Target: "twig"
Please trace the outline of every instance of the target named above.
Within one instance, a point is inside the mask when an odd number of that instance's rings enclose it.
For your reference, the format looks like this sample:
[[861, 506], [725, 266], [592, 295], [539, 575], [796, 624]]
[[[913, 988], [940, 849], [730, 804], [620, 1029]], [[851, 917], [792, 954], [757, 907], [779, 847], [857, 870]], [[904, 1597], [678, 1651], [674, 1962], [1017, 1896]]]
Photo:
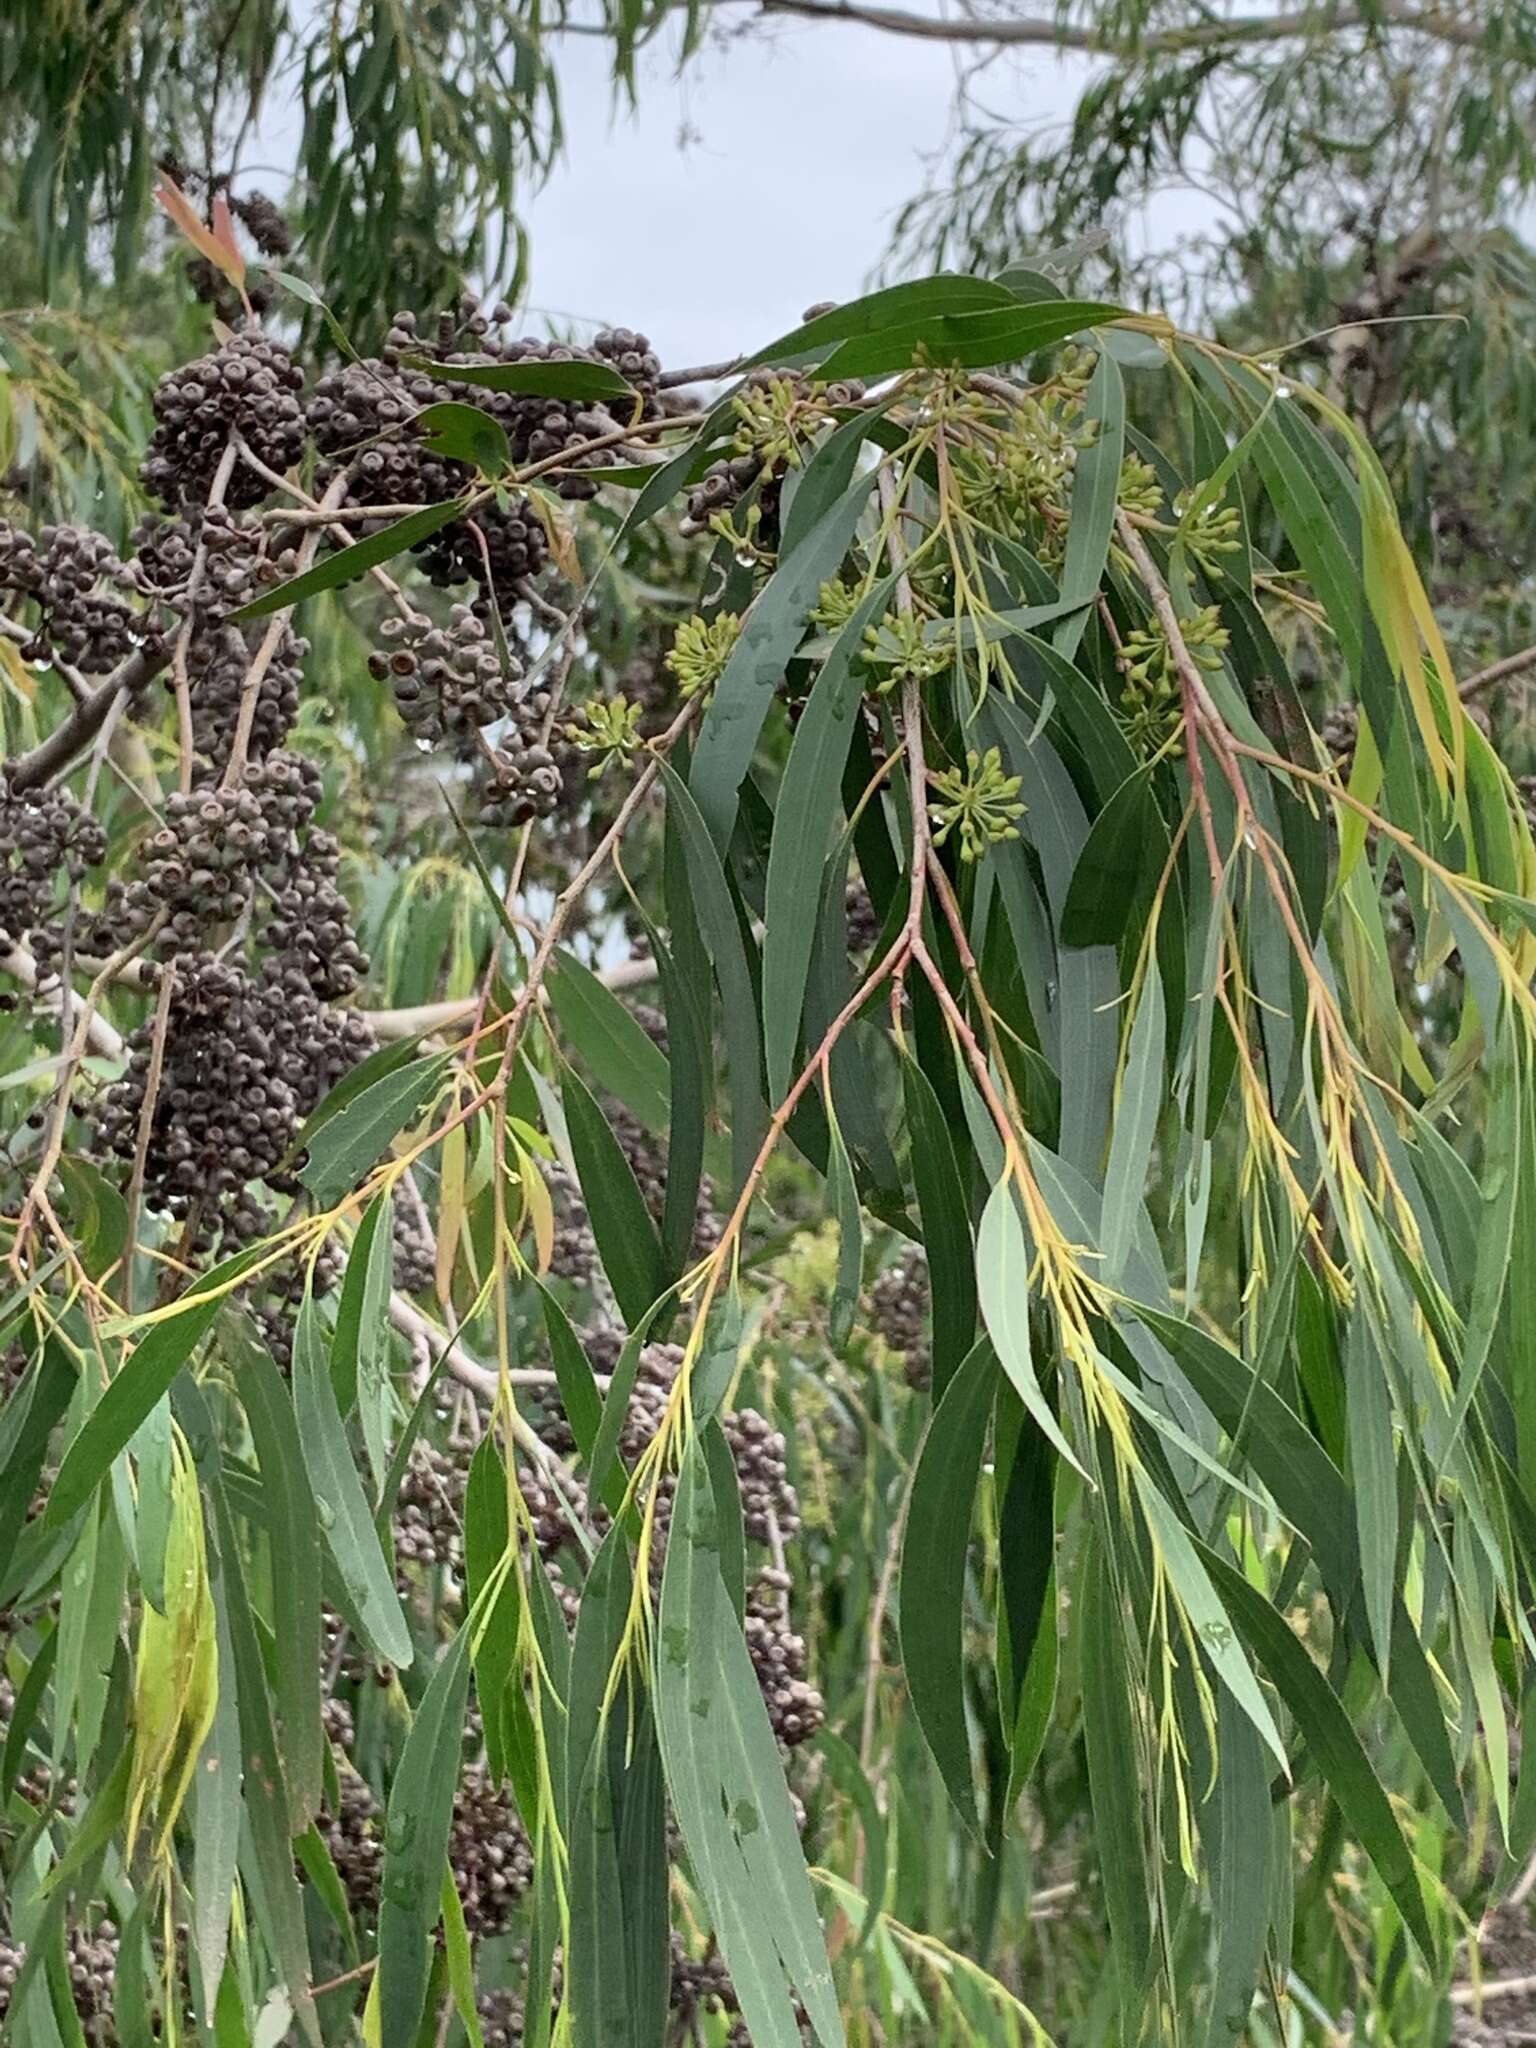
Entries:
[[[494, 1399], [500, 1383], [498, 1372], [474, 1359], [457, 1338], [448, 1337], [401, 1292], [394, 1292], [390, 1299], [390, 1320], [404, 1336], [429, 1346], [434, 1354], [443, 1356], [452, 1377], [472, 1392], [489, 1401]], [[532, 1368], [510, 1369], [509, 1376], [512, 1385], [543, 1388], [556, 1384], [556, 1377], [551, 1370]]]
[[[244, 679], [236, 726], [221, 785], [226, 790], [237, 788], [243, 776], [262, 682], [288, 628], [294, 606], [287, 605], [273, 615]], [[325, 529], [317, 526], [307, 534], [298, 555], [298, 573], [302, 574], [312, 562]], [[344, 471], [331, 481], [319, 509], [332, 512], [347, 488], [347, 477]]]
[[[179, 787], [184, 795], [191, 790], [194, 755], [194, 739], [188, 654], [197, 618], [197, 603], [207, 563], [206, 520], [199, 534], [182, 602], [183, 616], [176, 634], [172, 664], [179, 739]], [[205, 510], [222, 507], [239, 453], [232, 434], [221, 456], [210, 487]]]
[[1463, 701], [1471, 701], [1503, 681], [1536, 667], [1536, 646], [1530, 646], [1504, 658], [1477, 672], [1461, 683], [1459, 693]]
[[132, 1313], [133, 1269], [138, 1213], [144, 1187], [155, 1113], [161, 1083], [175, 987], [175, 974], [168, 963], [162, 969], [151, 1035], [150, 1051], [126, 1202], [126, 1217], [121, 1294], [124, 1313]]
[[93, 741], [118, 700], [136, 693], [163, 671], [171, 659], [169, 643], [136, 649], [87, 699], [77, 704], [52, 734], [9, 764], [8, 778], [15, 791], [40, 787], [65, 768]]
[[[350, 506], [329, 506], [311, 499], [304, 509], [270, 508], [259, 515], [263, 523], [304, 528], [312, 526], [331, 527], [401, 518], [429, 509], [424, 503], [393, 503]], [[292, 490], [295, 497], [304, 495], [264, 465], [253, 465], [273, 486]]]
[[615, 447], [674, 428], [689, 428], [702, 424], [708, 416], [702, 411], [654, 419], [623, 427], [580, 443], [572, 444], [562, 450], [510, 475], [508, 482], [520, 486], [560, 469], [573, 466], [580, 457]]
[[1454, 1985], [1448, 1992], [1449, 2003], [1457, 2006], [1476, 2007], [1487, 2001], [1536, 1993], [1536, 1974], [1526, 1974], [1485, 1981], [1480, 1984], [1462, 1983]]
[[658, 380], [659, 389], [677, 389], [691, 384], [718, 381], [734, 374], [746, 358], [740, 355], [722, 362], [662, 372]]
[[[321, 502], [296, 482], [273, 469], [252, 452], [241, 437], [238, 442], [243, 460], [274, 489], [283, 492], [313, 514], [324, 510]], [[370, 579], [388, 595], [402, 615], [408, 618], [414, 615], [416, 610], [396, 580], [382, 564], [374, 564], [368, 572]], [[340, 506], [332, 513], [330, 530], [334, 539], [344, 546], [350, 545], [354, 537], [342, 521], [346, 508]], [[289, 513], [282, 516], [292, 519], [297, 516]]]
[[20, 1255], [29, 1233], [32, 1214], [45, 1193], [61, 1152], [70, 1091], [90, 1037], [90, 1024], [102, 995], [120, 966], [150, 945], [165, 922], [166, 913], [161, 912], [150, 926], [116, 954], [103, 967], [87, 990], [76, 1029], [65, 1054], [59, 1093], [43, 1154], [20, 1211], [10, 1257], [11, 1264], [19, 1267]]
[[[0, 973], [13, 979], [34, 996], [39, 1004], [53, 1010], [63, 1010], [63, 993], [61, 988], [38, 989], [38, 962], [26, 947], [19, 945], [0, 951]], [[120, 1056], [124, 1047], [124, 1040], [108, 1021], [96, 1013], [87, 1019], [87, 1049], [93, 1054], [110, 1058]]]
[[[50, 650], [44, 666], [52, 669], [64, 682], [76, 704], [83, 704], [92, 694], [90, 684], [78, 668], [59, 657], [56, 651]], [[0, 615], [0, 635], [21, 647], [29, 646], [38, 636], [32, 629], [8, 616]]]
[[[940, 43], [1035, 47], [1084, 53], [1129, 63], [1156, 57], [1371, 28], [1397, 29], [1472, 48], [1485, 48], [1486, 35], [1475, 22], [1438, 9], [1414, 7], [1390, 0], [1378, 9], [1342, 6], [1321, 18], [1307, 9], [1202, 21], [1133, 38], [1107, 36], [1053, 17], [984, 17], [968, 14], [924, 15], [893, 7], [862, 4], [862, 0], [709, 0], [712, 7], [752, 3], [762, 15], [856, 25], [907, 38]], [[681, 7], [685, 0], [668, 0], [669, 5]]]

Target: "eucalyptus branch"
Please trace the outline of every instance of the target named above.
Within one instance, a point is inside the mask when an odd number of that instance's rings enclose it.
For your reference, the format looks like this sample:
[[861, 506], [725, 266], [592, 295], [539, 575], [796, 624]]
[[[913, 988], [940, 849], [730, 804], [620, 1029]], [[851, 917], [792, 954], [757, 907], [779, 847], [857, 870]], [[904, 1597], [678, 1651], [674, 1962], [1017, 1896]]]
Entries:
[[158, 643], [136, 649], [82, 702], [78, 702], [53, 733], [8, 764], [7, 776], [12, 788], [21, 791], [38, 788], [69, 767], [98, 734], [117, 701], [132, 696], [162, 672], [172, 658], [169, 644]]
[[560, 938], [572, 915], [617, 848], [631, 820], [660, 774], [660, 764], [702, 709], [703, 697], [690, 698], [663, 734], [651, 746], [650, 751], [613, 820], [586, 861], [558, 897], [543, 934], [528, 965], [524, 984], [509, 1014], [501, 1068], [502, 1081], [509, 1071], [527, 1015], [536, 1001]]
[[863, 0], [709, 0], [713, 7], [752, 5], [762, 15], [855, 25], [906, 38], [955, 45], [1046, 48], [1104, 57], [1127, 64], [1154, 57], [1203, 52], [1363, 30], [1394, 29], [1469, 48], [1486, 48], [1490, 39], [1471, 22], [1439, 9], [1410, 6], [1391, 0], [1379, 9], [1343, 5], [1321, 15], [1304, 9], [1197, 22], [1136, 37], [1102, 34], [1066, 21], [1036, 17], [927, 16], [896, 8], [863, 4]]
[[[206, 570], [208, 551], [206, 522], [200, 527], [182, 604], [183, 616], [175, 637], [172, 665], [179, 738], [179, 785], [183, 795], [191, 790], [194, 760], [194, 739], [188, 654], [197, 619], [197, 604]], [[239, 455], [235, 440], [232, 434], [221, 456], [208, 493], [205, 510], [221, 508]]]
[[1461, 683], [1459, 693], [1463, 701], [1473, 701], [1499, 684], [1536, 668], [1536, 646], [1531, 646], [1505, 657], [1476, 672]]
[[[235, 730], [221, 785], [226, 790], [236, 788], [242, 780], [262, 682], [289, 626], [293, 608], [290, 604], [274, 613], [243, 681]], [[317, 525], [310, 530], [300, 548], [296, 573], [302, 574], [314, 560], [324, 529]], [[318, 509], [327, 514], [336, 508], [348, 487], [345, 471], [332, 480]]]
[[101, 999], [117, 972], [152, 943], [167, 920], [162, 911], [144, 932], [137, 935], [107, 961], [92, 982], [84, 998], [75, 1031], [64, 1054], [64, 1062], [43, 1153], [21, 1208], [11, 1255], [11, 1263], [16, 1266], [28, 1235], [32, 1213], [44, 1195], [61, 1153], [69, 1103], [74, 1081], [90, 1040], [91, 1023]]
[[148, 1068], [136, 1135], [132, 1167], [125, 1199], [126, 1215], [121, 1293], [125, 1313], [133, 1310], [133, 1269], [138, 1219], [157, 1104], [163, 1077], [164, 1061], [176, 984], [174, 972], [168, 963], [162, 967], [152, 1027]]

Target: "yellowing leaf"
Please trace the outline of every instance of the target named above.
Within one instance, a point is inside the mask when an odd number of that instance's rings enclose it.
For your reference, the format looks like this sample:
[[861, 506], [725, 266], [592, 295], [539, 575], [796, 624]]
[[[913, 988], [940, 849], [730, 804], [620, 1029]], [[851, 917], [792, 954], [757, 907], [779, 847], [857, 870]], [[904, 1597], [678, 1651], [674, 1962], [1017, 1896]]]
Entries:
[[558, 501], [538, 490], [532, 490], [529, 496], [546, 532], [552, 557], [561, 575], [573, 583], [579, 584], [583, 581], [581, 569], [568, 519]]
[[464, 1126], [461, 1122], [450, 1130], [443, 1141], [440, 1189], [440, 1205], [437, 1238], [436, 1284], [440, 1299], [448, 1299], [465, 1213], [465, 1181], [467, 1158], [467, 1140]]
[[158, 1826], [156, 1853], [164, 1854], [217, 1704], [218, 1680], [215, 1613], [208, 1577], [202, 1505], [196, 1475], [179, 1429], [172, 1438], [171, 1511], [165, 1558], [165, 1612], [160, 1614], [146, 1600], [142, 1611], [135, 1677], [135, 1739], [126, 1829], [129, 1856], [148, 1808], [153, 1810]]
[[534, 1234], [538, 1274], [541, 1279], [548, 1273], [553, 1256], [555, 1223], [553, 1205], [547, 1186], [533, 1162], [518, 1146], [514, 1145], [526, 1212]]

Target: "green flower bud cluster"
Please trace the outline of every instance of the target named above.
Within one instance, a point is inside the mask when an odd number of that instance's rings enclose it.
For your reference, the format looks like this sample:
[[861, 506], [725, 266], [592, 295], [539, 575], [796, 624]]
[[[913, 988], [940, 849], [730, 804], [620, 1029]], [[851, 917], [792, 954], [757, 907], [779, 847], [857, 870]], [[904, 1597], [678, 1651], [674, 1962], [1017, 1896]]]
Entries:
[[750, 380], [732, 401], [737, 423], [733, 444], [742, 455], [757, 455], [766, 466], [800, 466], [805, 448], [830, 415], [822, 388], [797, 378], [777, 374]]
[[1192, 519], [1189, 510], [1204, 486], [1183, 490], [1174, 500], [1174, 512], [1180, 523], [1180, 538], [1186, 550], [1203, 569], [1210, 570], [1216, 567], [1220, 556], [1236, 551], [1241, 544], [1240, 515], [1237, 508], [1223, 505], [1218, 501], [1204, 505]]
[[1129, 454], [1123, 460], [1117, 485], [1117, 499], [1121, 509], [1130, 514], [1155, 517], [1161, 506], [1163, 494], [1156, 470], [1149, 462], [1137, 455]]
[[[1156, 753], [1178, 727], [1181, 714], [1181, 691], [1172, 649], [1160, 624], [1153, 622], [1126, 635], [1119, 662], [1125, 680], [1119, 712], [1133, 747], [1144, 757]], [[1218, 669], [1230, 636], [1222, 624], [1218, 607], [1210, 604], [1180, 620], [1182, 638], [1195, 665], [1210, 672]]]
[[938, 800], [930, 804], [935, 845], [942, 845], [951, 834], [957, 832], [961, 856], [966, 862], [976, 861], [990, 846], [1018, 837], [1016, 822], [1027, 808], [1019, 797], [1022, 777], [1005, 775], [998, 747], [991, 747], [983, 754], [968, 750], [965, 765], [934, 773], [930, 782]]
[[594, 757], [587, 778], [596, 781], [613, 763], [625, 761], [641, 743], [639, 728], [643, 707], [620, 696], [589, 701], [565, 728], [565, 737], [578, 750]]
[[810, 615], [812, 622], [830, 633], [838, 633], [848, 624], [861, 600], [863, 592], [834, 577], [822, 584], [818, 593], [817, 602]]
[[1010, 406], [997, 434], [986, 443], [975, 442], [953, 450], [953, 472], [963, 507], [972, 516], [1010, 536], [1032, 538], [1043, 561], [1059, 558], [1071, 484], [1079, 452], [1094, 441], [1098, 424], [1084, 417], [1081, 391], [1071, 381], [1064, 390], [1058, 384], [1024, 396], [1018, 404]]
[[740, 635], [742, 620], [735, 614], [721, 613], [709, 622], [697, 615], [689, 618], [679, 627], [666, 663], [684, 699], [711, 691], [719, 679]]
[[913, 611], [899, 611], [866, 628], [863, 647], [863, 660], [878, 673], [876, 688], [884, 695], [910, 681], [920, 685], [950, 668], [954, 658], [953, 644], [947, 639], [927, 639], [922, 618]]

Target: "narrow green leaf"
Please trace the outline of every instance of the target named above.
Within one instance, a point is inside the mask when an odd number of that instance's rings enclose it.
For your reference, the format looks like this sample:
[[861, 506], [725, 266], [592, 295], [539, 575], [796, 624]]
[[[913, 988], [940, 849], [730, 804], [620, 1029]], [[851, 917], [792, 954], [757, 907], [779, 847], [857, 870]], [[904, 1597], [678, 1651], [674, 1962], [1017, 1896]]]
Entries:
[[1076, 948], [1117, 944], [1141, 906], [1150, 901], [1167, 854], [1167, 837], [1151, 793], [1148, 772], [1140, 768], [1121, 784], [1094, 820], [1075, 864], [1060, 921], [1061, 944]]
[[222, 1561], [217, 1543], [209, 1545], [209, 1567], [217, 1627], [218, 1687], [213, 1722], [203, 1744], [193, 1782], [192, 1940], [198, 1963], [205, 2023], [212, 2020], [226, 1961], [243, 1809], [243, 1774], [236, 1665], [229, 1624], [228, 1601], [221, 1583]]
[[1016, 362], [1057, 341], [1123, 317], [1124, 309], [1100, 302], [1067, 300], [955, 313], [939, 312], [891, 324], [881, 332], [844, 341], [821, 361], [820, 374], [828, 380], [877, 377], [927, 362], [977, 368]]
[[757, 1025], [758, 1004], [740, 927], [720, 860], [693, 795], [666, 762], [661, 766], [668, 793], [669, 818], [675, 820], [685, 859], [699, 927], [713, 967], [722, 1002], [732, 1109], [732, 1161], [734, 1186], [743, 1185], [767, 1127], [767, 1113], [762, 1101], [760, 1046]]
[[[1110, 352], [1101, 351], [1085, 399], [1085, 419], [1095, 424], [1094, 439], [1077, 455], [1061, 580], [1061, 595], [1064, 600], [1089, 600], [1097, 595], [1104, 575], [1116, 512], [1125, 439], [1125, 398], [1123, 377]], [[1089, 615], [1084, 609], [1060, 622], [1051, 637], [1055, 649], [1070, 662], [1076, 651]]]
[[590, 1460], [603, 1415], [603, 1397], [597, 1386], [591, 1362], [563, 1307], [548, 1288], [540, 1284], [540, 1298], [562, 1405], [581, 1456]]
[[1124, 1628], [1103, 1542], [1095, 1540], [1085, 1563], [1079, 1646], [1084, 1735], [1097, 1854], [1118, 1970], [1122, 2011], [1128, 2016], [1136, 2012], [1147, 1975], [1152, 1946], [1151, 1900], [1155, 1894], [1147, 1867], [1135, 1736], [1130, 1707], [1137, 1683], [1127, 1662]]
[[[275, 1705], [291, 1802], [290, 1827], [295, 1834], [316, 1814], [322, 1797], [324, 1742], [321, 1715], [321, 1672], [322, 1664], [320, 1516], [306, 1476], [306, 1464], [293, 1399], [266, 1347], [252, 1341], [243, 1347], [239, 1361], [240, 1388], [270, 1516], [267, 1528], [272, 1560], [272, 1614], [275, 1656]], [[223, 1967], [205, 1972], [211, 1995]]]
[[907, 1502], [901, 1557], [899, 1618], [903, 1669], [912, 1706], [958, 1815], [975, 1836], [981, 1837], [966, 1716], [962, 1641], [966, 1568], [974, 1503], [997, 1378], [997, 1363], [991, 1344], [982, 1340], [958, 1369], [932, 1415], [919, 1452]]
[[347, 1261], [331, 1351], [331, 1375], [340, 1413], [347, 1414], [356, 1398], [365, 1447], [377, 1487], [382, 1487], [390, 1464], [389, 1438], [395, 1403], [389, 1375], [391, 1340], [389, 1301], [393, 1285], [394, 1242], [392, 1194], [385, 1189], [368, 1205]]
[[573, 1645], [568, 1724], [567, 1792], [570, 1847], [570, 1933], [565, 1979], [574, 2041], [613, 2044], [615, 2048], [660, 2048], [666, 2030], [670, 1968], [668, 1936], [666, 1822], [659, 1751], [649, 1705], [627, 1676], [607, 1713], [603, 1705], [628, 1618], [631, 1579], [624, 1532], [612, 1530], [588, 1573]]
[[845, 2035], [799, 1837], [766, 1707], [717, 1563], [718, 1541], [713, 1494], [697, 1440], [685, 1454], [674, 1507], [656, 1634], [655, 1700], [660, 1741], [673, 1807], [756, 2048], [803, 2048], [796, 2003], [804, 2010], [821, 2048], [845, 2048]]
[[137, 1476], [137, 1511], [134, 1524], [134, 1544], [141, 1586], [145, 1599], [162, 1615], [166, 1612], [165, 1562], [172, 1517], [172, 1423], [169, 1399], [162, 1399], [150, 1412], [133, 1437], [129, 1448]]
[[441, 1054], [419, 1059], [382, 1077], [357, 1095], [317, 1130], [300, 1178], [320, 1205], [329, 1205], [354, 1187], [385, 1153], [395, 1136], [418, 1118], [447, 1071], [451, 1055]]
[[176, 1306], [174, 1314], [152, 1325], [110, 1382], [68, 1446], [45, 1508], [44, 1524], [47, 1529], [61, 1529], [86, 1502], [153, 1407], [159, 1402], [218, 1314], [228, 1285], [260, 1252], [254, 1246], [212, 1268]]
[[58, 1631], [55, 1627], [44, 1636], [33, 1657], [25, 1679], [15, 1690], [13, 1707], [0, 1751], [0, 1811], [7, 1805], [25, 1758], [27, 1744], [43, 1706], [45, 1693], [52, 1680], [58, 1649]]
[[769, 1090], [774, 1101], [783, 1100], [791, 1083], [815, 932], [817, 901], [839, 805], [843, 772], [864, 677], [858, 663], [865, 629], [887, 606], [895, 578], [885, 578], [870, 591], [839, 634], [801, 713], [778, 793], [767, 876], [763, 954], [763, 1033]]
[[1032, 1264], [1011, 1181], [1003, 1179], [994, 1188], [984, 1209], [978, 1236], [976, 1263], [979, 1306], [1001, 1365], [1032, 1418], [1066, 1463], [1086, 1479], [1087, 1473], [1073, 1453], [1040, 1386], [1034, 1364], [1029, 1324], [1028, 1277]]
[[739, 367], [747, 371], [761, 364], [781, 363], [808, 356], [851, 338], [875, 335], [922, 317], [1009, 307], [1017, 303], [1012, 293], [1001, 283], [973, 277], [947, 274], [896, 284], [841, 304], [796, 327], [745, 360]]
[[382, 530], [341, 549], [308, 570], [276, 586], [230, 615], [233, 621], [242, 622], [262, 617], [349, 583], [418, 544], [465, 512], [466, 500], [457, 499], [409, 513]]
[[470, 1670], [467, 1627], [461, 1627], [440, 1659], [407, 1736], [389, 1796], [379, 1919], [378, 2011], [380, 2048], [414, 2048], [425, 2005], [431, 1966], [431, 1932], [438, 1919], [460, 1758]]
[[932, 1324], [932, 1395], [937, 1402], [975, 1342], [977, 1310], [976, 1255], [969, 1220], [970, 1207], [957, 1162], [951, 1131], [930, 1081], [915, 1062], [908, 1060], [902, 1067], [903, 1098], [910, 1130], [910, 1167], [915, 1187], [928, 1266]]
[[415, 1056], [423, 1034], [415, 1034], [380, 1045], [349, 1071], [324, 1096], [301, 1127], [295, 1151], [303, 1150], [311, 1144], [316, 1133], [354, 1099], [376, 1083], [406, 1066]]
[[59, 1159], [58, 1174], [67, 1192], [82, 1266], [92, 1279], [99, 1279], [115, 1265], [123, 1254], [127, 1232], [127, 1207], [122, 1196], [92, 1163], [66, 1154]]
[[1137, 1467], [1133, 1475], [1150, 1531], [1197, 1642], [1230, 1693], [1268, 1747], [1283, 1774], [1289, 1775], [1289, 1763], [1282, 1739], [1225, 1610], [1200, 1561], [1193, 1541], [1145, 1468]]
[[475, 1687], [484, 1725], [487, 1756], [493, 1774], [500, 1780], [510, 1767], [504, 1729], [504, 1711], [516, 1664], [522, 1593], [520, 1561], [514, 1555], [488, 1610], [482, 1608], [482, 1599], [508, 1551], [510, 1533], [506, 1468], [491, 1436], [485, 1436], [476, 1448], [467, 1476], [464, 1510], [464, 1545], [467, 1609], [476, 1619], [470, 1647]]
[[689, 777], [689, 789], [717, 849], [724, 853], [736, 819], [739, 790], [751, 764], [763, 724], [821, 587], [841, 564], [874, 481], [869, 472], [855, 478], [779, 568], [746, 612], [739, 637], [715, 688], [701, 727]]
[[1144, 1203], [1159, 1114], [1167, 1095], [1164, 1075], [1165, 1019], [1162, 980], [1154, 959], [1148, 963], [1129, 1038], [1111, 1137], [1106, 1173], [1101, 1232], [1102, 1275], [1107, 1286], [1119, 1290], [1126, 1284], [1126, 1268]]
[[660, 1297], [666, 1285], [660, 1238], [629, 1162], [597, 1102], [574, 1069], [567, 1067], [562, 1078], [561, 1097], [577, 1172], [602, 1264], [625, 1322], [632, 1327]]
[[306, 2037], [319, 2048], [320, 2034], [309, 1989], [310, 1967], [301, 1896], [295, 1875], [288, 1823], [289, 1805], [255, 1620], [249, 1603], [236, 1529], [222, 1481], [212, 1487], [216, 1521], [220, 1587], [236, 1682], [242, 1758], [244, 1762], [243, 1800], [255, 1872], [257, 1916]]
[[486, 2048], [476, 2001], [474, 1964], [466, 1921], [451, 1867], [445, 1863], [442, 1882], [441, 1911], [448, 1978], [455, 2009], [471, 2048]]
[[1383, 1688], [1387, 1688], [1394, 1625], [1399, 1517], [1396, 1452], [1394, 1447], [1391, 1395], [1384, 1362], [1377, 1355], [1364, 1314], [1352, 1316], [1346, 1349], [1348, 1393], [1347, 1414], [1351, 1485], [1354, 1496], [1365, 1605]]
[[[52, 1337], [43, 1343], [27, 1375], [13, 1390], [3, 1409], [4, 1422], [17, 1424], [7, 1453], [0, 1464], [0, 1587], [5, 1587], [19, 1539], [39, 1485], [55, 1428], [65, 1414], [76, 1389], [76, 1372], [62, 1344]], [[56, 1525], [61, 1527], [70, 1517], [60, 1516]]]
[[1387, 1799], [1343, 1705], [1285, 1619], [1238, 1570], [1202, 1546], [1205, 1565], [1229, 1613], [1265, 1667], [1301, 1731], [1354, 1838], [1365, 1848], [1430, 1966], [1435, 1965], [1436, 1948], [1414, 1860]]
[[337, 1406], [313, 1298], [307, 1293], [299, 1308], [294, 1337], [293, 1393], [303, 1459], [328, 1545], [355, 1608], [368, 1644], [376, 1656], [401, 1668], [411, 1664], [413, 1653], [411, 1638], [352, 1455]]
[[638, 394], [619, 372], [603, 362], [576, 360], [540, 360], [482, 364], [445, 362], [431, 357], [402, 356], [403, 363], [439, 380], [503, 392], [568, 400], [600, 402], [611, 399], [635, 401]]
[[846, 1343], [857, 1310], [862, 1280], [863, 1240], [861, 1209], [851, 1166], [839, 1126], [829, 1103], [828, 1108], [829, 1158], [828, 1189], [839, 1232], [838, 1265], [828, 1315], [828, 1336], [834, 1348]]
[[670, 1119], [670, 1084], [667, 1058], [639, 1023], [631, 1010], [572, 954], [562, 949], [556, 952], [545, 984], [566, 1039], [584, 1059], [601, 1087], [625, 1105], [654, 1135], [666, 1135]]
[[1212, 1925], [1216, 1940], [1216, 1961], [1205, 2033], [1206, 2048], [1230, 2048], [1245, 2036], [1269, 1930], [1271, 1897], [1270, 1781], [1263, 1748], [1249, 1719], [1225, 1693], [1218, 1702], [1218, 1749], [1220, 1765], [1202, 1823], [1212, 1866]]

